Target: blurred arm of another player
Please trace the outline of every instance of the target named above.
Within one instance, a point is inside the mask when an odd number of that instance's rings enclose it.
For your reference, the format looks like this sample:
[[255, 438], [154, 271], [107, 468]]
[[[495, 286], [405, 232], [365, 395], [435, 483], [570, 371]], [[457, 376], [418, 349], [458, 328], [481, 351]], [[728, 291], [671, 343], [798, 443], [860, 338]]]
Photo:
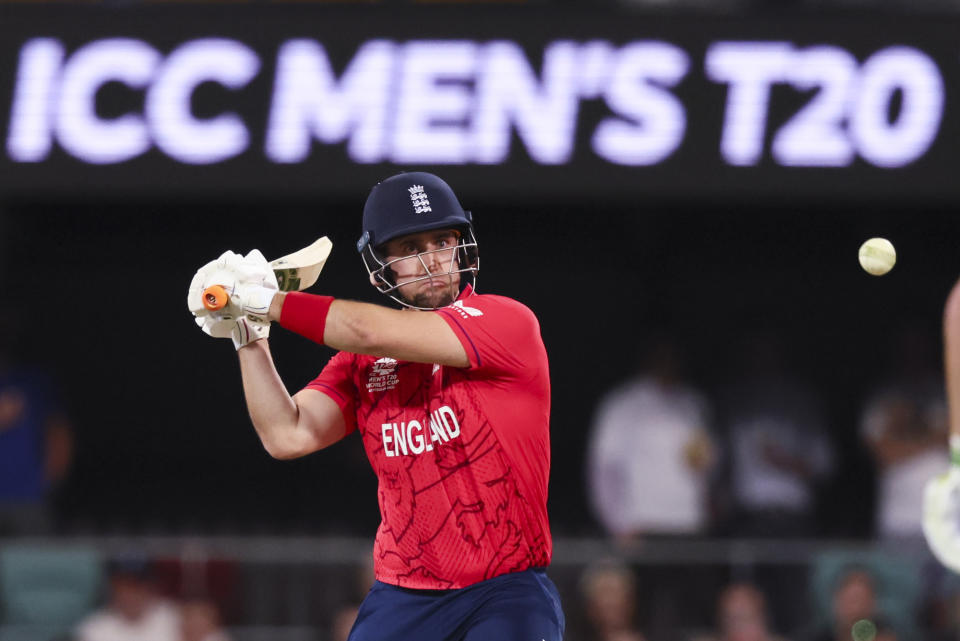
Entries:
[[930, 480], [926, 485], [923, 505], [923, 530], [929, 545], [934, 554], [942, 563], [956, 572], [960, 572], [960, 280], [954, 286], [946, 303], [943, 322], [945, 379], [950, 421], [950, 466], [947, 471]]

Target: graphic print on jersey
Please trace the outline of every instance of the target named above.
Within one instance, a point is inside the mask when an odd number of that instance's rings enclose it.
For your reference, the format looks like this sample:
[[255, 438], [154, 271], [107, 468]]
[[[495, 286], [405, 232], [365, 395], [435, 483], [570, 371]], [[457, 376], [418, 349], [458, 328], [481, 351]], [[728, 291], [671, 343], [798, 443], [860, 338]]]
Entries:
[[[549, 387], [546, 358], [535, 317], [513, 300], [510, 307], [489, 296], [472, 296], [466, 305], [444, 308], [463, 325], [456, 331], [467, 349], [477, 350], [473, 367], [461, 369], [339, 353], [310, 386], [333, 397], [361, 434], [367, 454], [379, 481], [378, 498], [382, 519], [374, 547], [376, 577], [384, 583], [426, 589], [460, 588], [498, 575], [549, 564], [552, 546], [546, 515], [546, 483], [549, 466]], [[522, 360], [531, 365], [521, 371], [513, 364]], [[525, 332], [513, 337], [517, 326]]]
[[[379, 498], [383, 521], [377, 536], [375, 555], [383, 581], [400, 585], [444, 589], [547, 563], [541, 553], [545, 549], [542, 531], [529, 540], [524, 537], [524, 524], [528, 530], [532, 520], [532, 511], [517, 486], [512, 468], [490, 425], [476, 409], [477, 399], [468, 397], [468, 404], [458, 403], [461, 437], [442, 442], [438, 437], [432, 454], [391, 457], [385, 454], [390, 445], [377, 440], [383, 432], [363, 435], [372, 461], [377, 461], [380, 483]], [[457, 581], [455, 577], [467, 572], [472, 579]], [[361, 418], [360, 424], [370, 426], [375, 422]]]

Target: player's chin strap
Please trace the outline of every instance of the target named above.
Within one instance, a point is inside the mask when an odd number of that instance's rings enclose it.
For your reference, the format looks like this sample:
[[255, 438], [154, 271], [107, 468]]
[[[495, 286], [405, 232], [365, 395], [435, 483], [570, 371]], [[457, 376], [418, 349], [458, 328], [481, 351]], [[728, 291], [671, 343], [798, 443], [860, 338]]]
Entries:
[[[477, 275], [479, 267], [478, 245], [472, 230], [468, 228], [460, 235], [456, 249], [453, 253], [447, 248], [432, 250], [394, 259], [385, 262], [368, 243], [361, 252], [362, 259], [372, 282], [379, 292], [389, 297], [404, 307], [424, 311], [431, 311], [437, 308], [416, 306], [401, 298], [397, 291], [400, 285], [395, 282], [391, 266], [401, 261], [418, 259], [425, 275], [404, 282], [403, 285], [458, 274], [469, 274], [469, 279], [465, 279], [461, 276], [461, 291], [468, 284], [475, 292]], [[450, 260], [446, 270], [432, 273], [423, 257], [440, 252], [450, 252]], [[458, 265], [467, 265], [459, 268]]]
[[950, 469], [929, 481], [925, 487], [923, 506], [923, 532], [931, 550], [938, 560], [953, 571], [960, 573], [960, 434], [953, 434], [950, 439], [951, 461]]

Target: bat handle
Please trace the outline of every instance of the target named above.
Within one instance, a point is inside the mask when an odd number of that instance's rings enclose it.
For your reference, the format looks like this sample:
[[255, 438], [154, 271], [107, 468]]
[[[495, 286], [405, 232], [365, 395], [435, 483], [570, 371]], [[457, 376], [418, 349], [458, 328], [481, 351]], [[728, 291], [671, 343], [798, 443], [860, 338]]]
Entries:
[[220, 285], [213, 285], [206, 288], [202, 293], [202, 302], [205, 308], [210, 311], [216, 311], [221, 309], [226, 306], [229, 297], [224, 287]]

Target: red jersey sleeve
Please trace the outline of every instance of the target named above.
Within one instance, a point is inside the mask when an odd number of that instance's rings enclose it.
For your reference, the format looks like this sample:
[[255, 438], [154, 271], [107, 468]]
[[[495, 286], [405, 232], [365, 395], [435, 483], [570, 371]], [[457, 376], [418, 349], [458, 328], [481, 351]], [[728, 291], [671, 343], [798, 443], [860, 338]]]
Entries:
[[343, 414], [346, 427], [346, 435], [356, 430], [357, 424], [356, 412], [357, 408], [357, 390], [354, 373], [356, 368], [354, 355], [347, 352], [338, 352], [327, 364], [316, 378], [306, 385], [304, 389], [313, 389], [324, 393], [336, 402]]
[[525, 377], [530, 373], [530, 363], [538, 362], [544, 349], [540, 333], [539, 323], [531, 310], [513, 299], [492, 295], [473, 295], [462, 299], [449, 306], [436, 310], [445, 320], [460, 340], [468, 356], [471, 370], [488, 372], [506, 376]]

